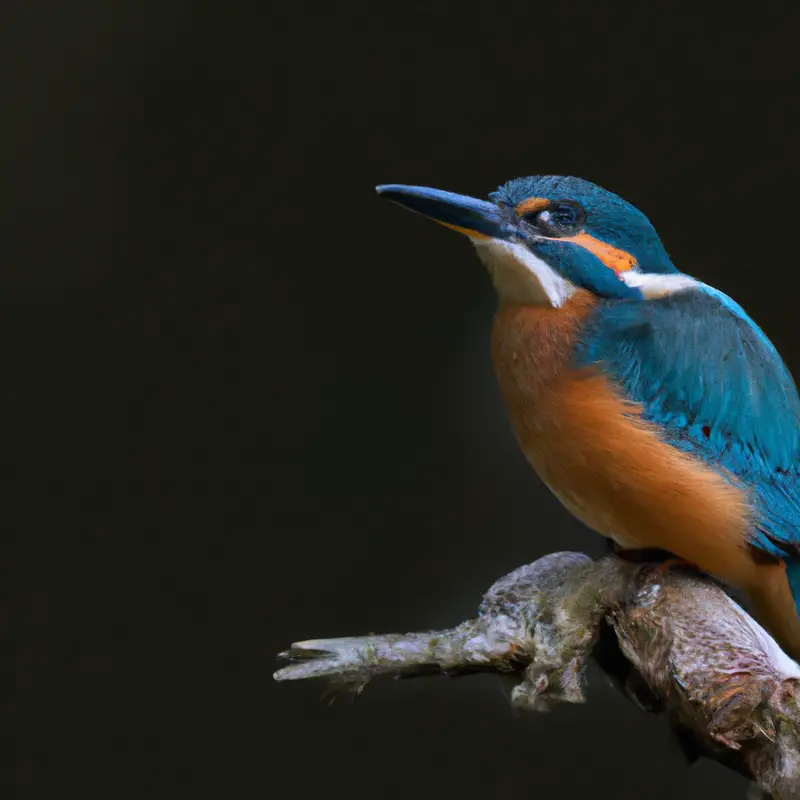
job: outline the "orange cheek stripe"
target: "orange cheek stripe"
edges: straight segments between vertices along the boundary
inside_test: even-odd
[[[521,216],[525,214],[543,209],[549,206],[551,201],[543,198],[528,198],[515,207],[517,215]]]
[[[583,233],[570,237],[566,237],[560,241],[569,241],[579,245],[593,254],[609,268],[618,274],[633,269],[637,264],[636,259],[629,253],[599,240],[589,234]]]

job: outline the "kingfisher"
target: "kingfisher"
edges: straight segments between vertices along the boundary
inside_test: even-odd
[[[800,400],[791,374],[772,343],[738,303],[720,291],[676,269],[649,218],[624,199],[588,181],[574,177],[536,176],[511,180],[483,200],[434,189],[403,185],[378,185],[378,194],[469,237],[491,278],[499,300],[492,330],[492,361],[516,440],[539,478],[577,519],[612,541],[619,552],[663,551],[747,593],[757,616],[795,661],[800,659]]]

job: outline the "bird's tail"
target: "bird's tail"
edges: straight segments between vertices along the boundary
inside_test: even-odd
[[[800,616],[800,559],[795,558],[785,561],[787,579],[793,598],[798,615]]]
[[[766,626],[781,646],[796,662],[800,662],[800,558],[785,561],[785,567],[781,564],[762,572],[762,578],[756,586],[750,588],[748,594],[753,602],[755,613],[760,622]]]

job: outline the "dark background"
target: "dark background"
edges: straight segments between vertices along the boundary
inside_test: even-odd
[[[687,771],[660,721],[638,713],[593,675],[590,704],[540,716],[513,713],[496,678],[375,684],[353,705],[320,703],[321,686],[273,684],[274,654],[295,639],[446,626],[472,614],[484,590],[500,575],[555,548],[601,552],[601,540],[577,524],[540,485],[513,442],[490,367],[488,336],[495,300],[469,242],[376,198],[372,186],[384,182],[418,183],[483,196],[511,176],[547,173],[580,175],[623,195],[651,216],[678,266],[735,296],[764,327],[797,374],[795,289],[796,128],[788,122],[797,92],[788,5],[760,1],[745,14],[658,13],[651,4],[527,2],[487,3],[219,3],[214,10],[187,0],[46,3],[5,1],[3,157],[3,257],[0,265],[5,521],[14,556],[4,584],[2,624],[14,656],[6,741],[18,798],[328,797],[344,791],[353,798],[530,796],[576,798],[612,791],[618,797],[744,797],[745,784],[710,762]]]

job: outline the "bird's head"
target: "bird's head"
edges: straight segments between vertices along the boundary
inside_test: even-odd
[[[400,185],[384,185],[376,188],[382,196],[470,237],[491,274],[501,300],[522,304],[562,306],[577,288],[607,299],[642,299],[674,292],[687,279],[674,268],[655,230],[645,215],[620,197],[592,183],[574,177],[538,176],[512,180],[490,195],[490,202],[433,189]]]

